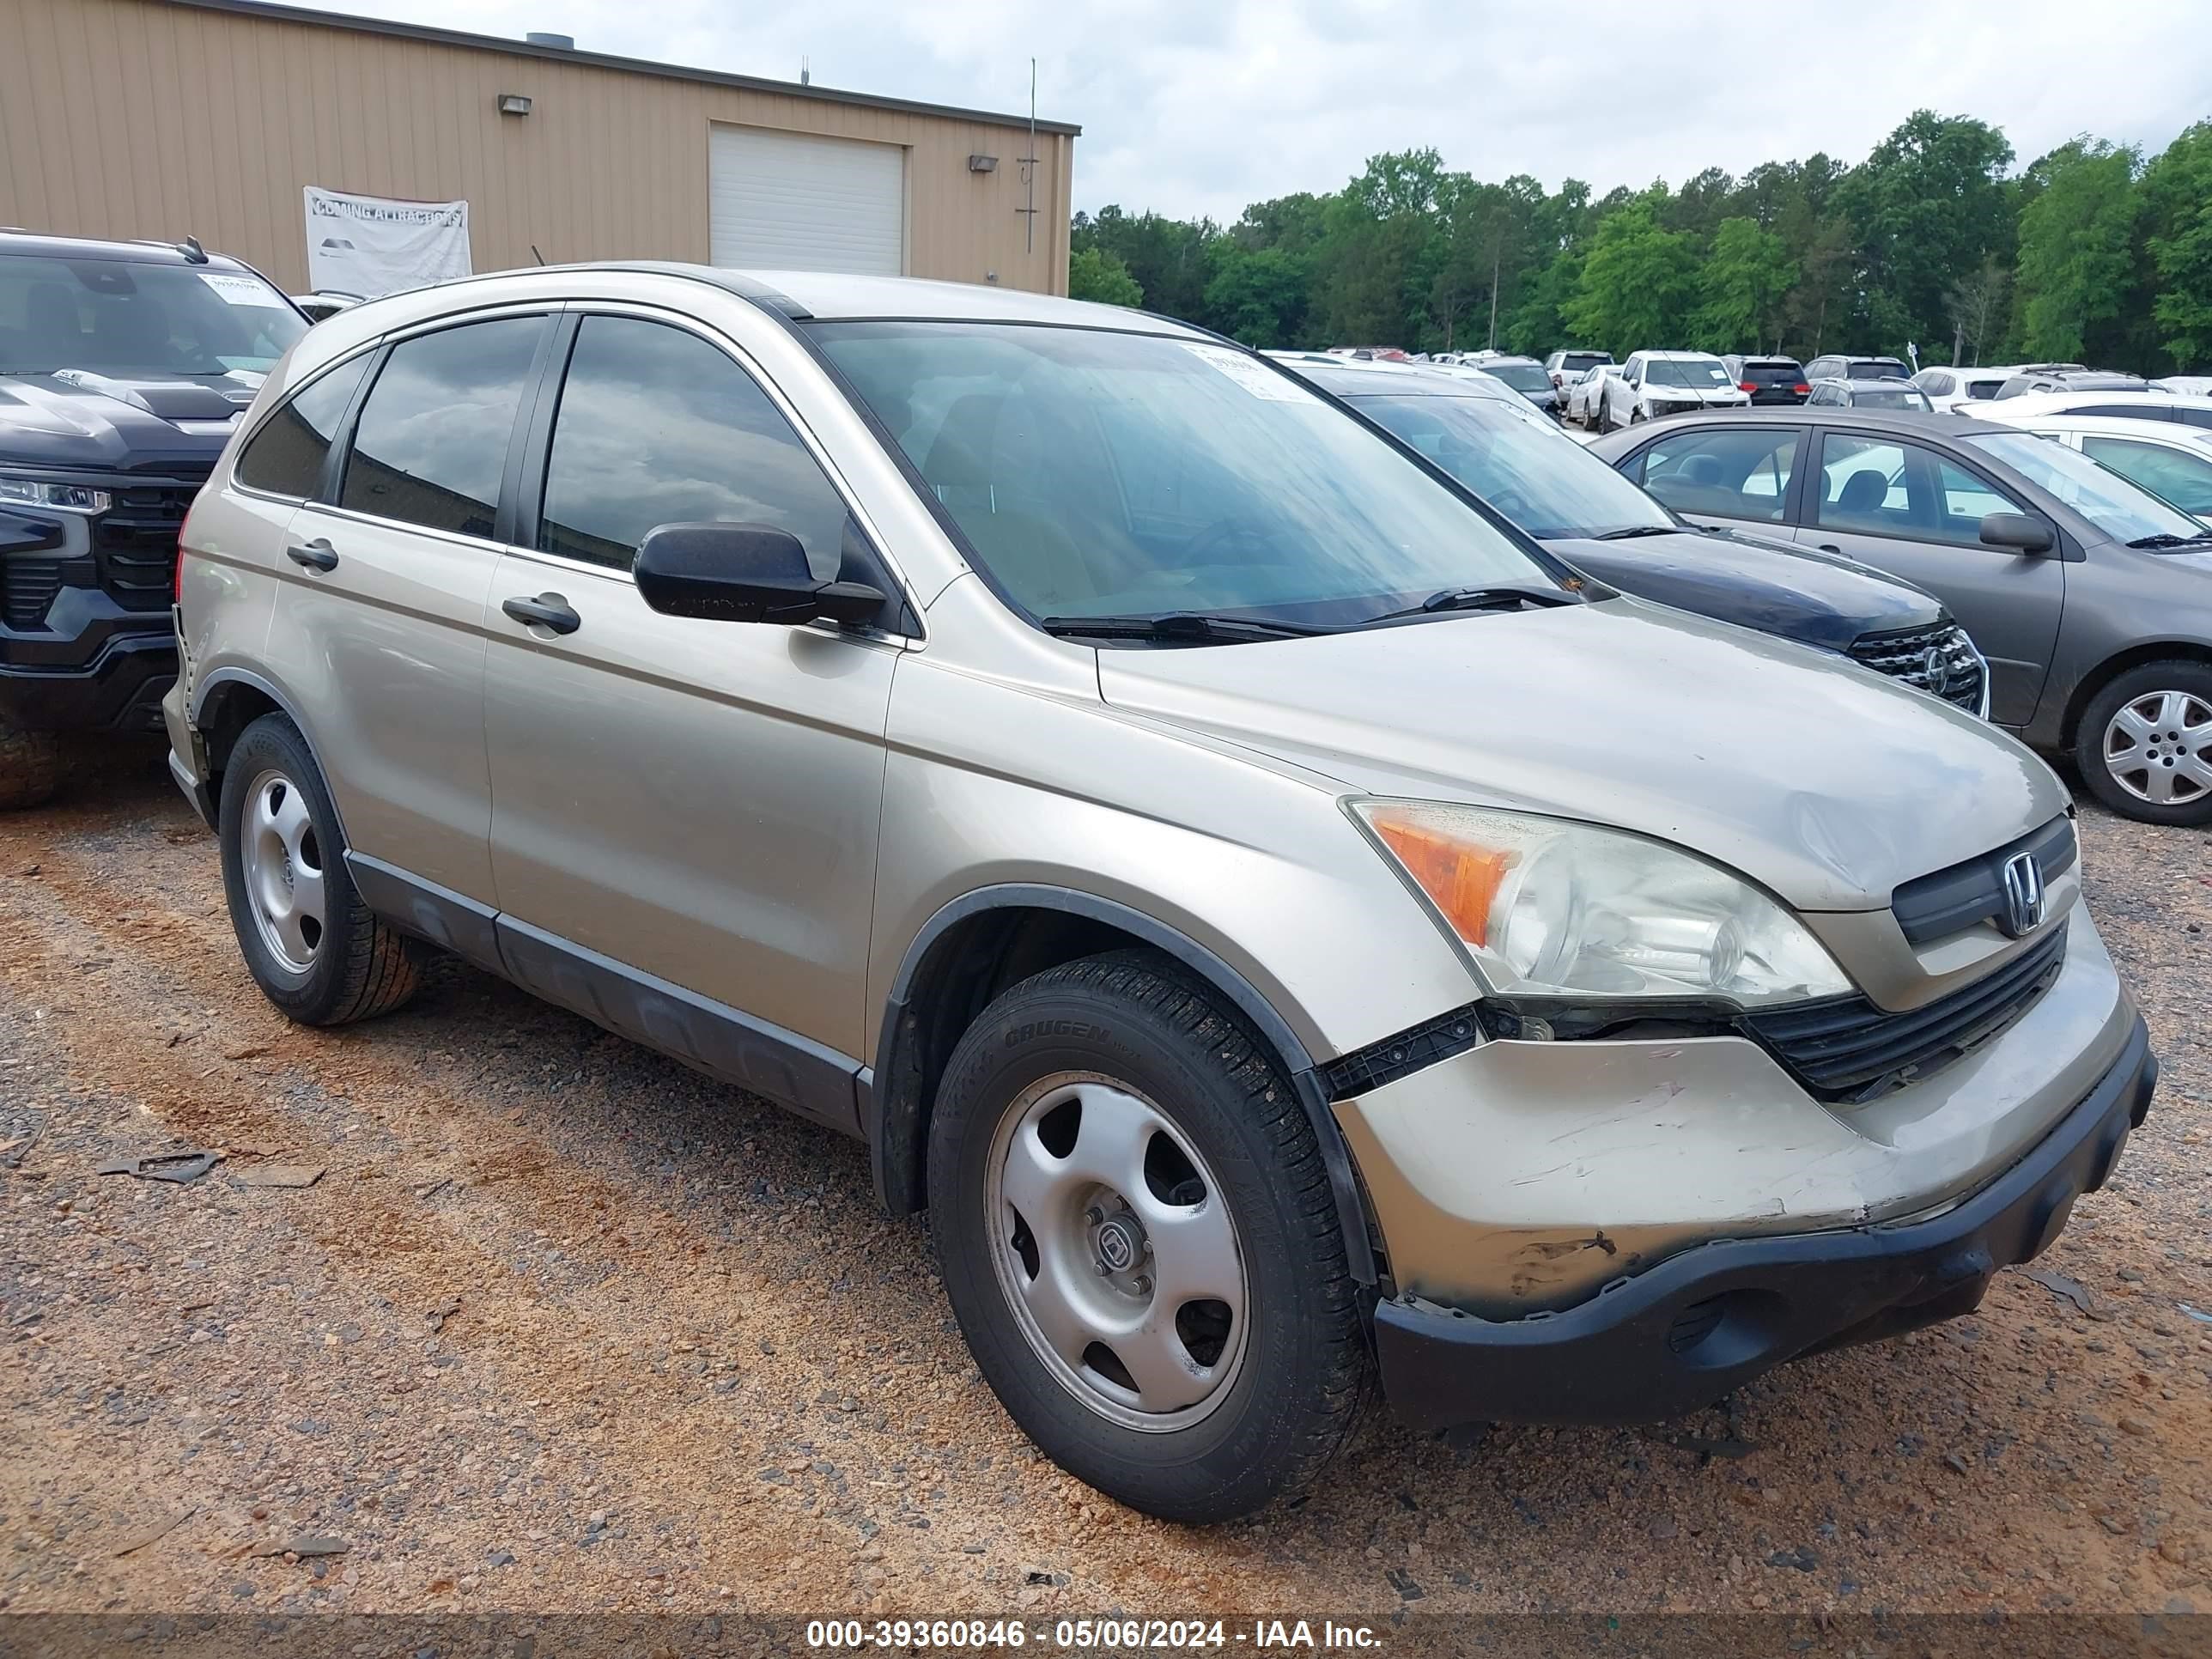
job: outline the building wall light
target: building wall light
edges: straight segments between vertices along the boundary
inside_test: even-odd
[[[973,173],[986,174],[994,172],[998,165],[998,159],[995,155],[975,154],[970,154],[968,158],[968,169]]]
[[[496,104],[499,112],[503,115],[528,116],[532,108],[532,100],[529,96],[510,94],[497,94]]]

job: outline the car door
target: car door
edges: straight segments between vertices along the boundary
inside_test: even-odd
[[[1630,424],[1640,386],[1644,360],[1639,354],[1632,356],[1623,366],[1620,374],[1607,380],[1598,392],[1604,416],[1600,426],[1608,429]]]
[[[884,765],[884,735],[898,640],[836,629],[673,617],[647,609],[629,573],[637,544],[659,524],[717,520],[768,523],[798,535],[818,574],[878,568],[839,486],[730,340],[665,313],[580,307],[564,324],[532,425],[521,541],[501,560],[492,594],[484,710],[493,798],[491,842],[503,955],[525,985],[844,1128],[854,1121],[848,1057],[870,1054],[874,1038],[863,1007]]]
[[[1718,526],[1749,523],[1786,535],[1794,481],[1803,441],[1801,429],[1747,426],[1733,422],[1683,428],[1658,437],[1631,458],[1621,470],[1662,501],[1692,522]]]
[[[547,308],[449,319],[381,349],[332,456],[325,488],[293,515],[284,580],[274,608],[266,653],[276,678],[295,696],[354,852],[483,903],[490,901],[489,793],[482,714],[485,614],[507,515],[502,489],[522,403],[550,331]]]
[[[1822,430],[1803,489],[1796,540],[1898,574],[1936,595],[1967,630],[1990,665],[1990,719],[2001,724],[2024,727],[2033,713],[2051,661],[2064,598],[2064,562],[2058,549],[2035,556],[1981,543],[1979,523],[1990,513],[2019,513],[2051,523],[2047,516],[1962,460],[1885,433]]]

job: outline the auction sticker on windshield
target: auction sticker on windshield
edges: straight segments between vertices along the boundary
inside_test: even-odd
[[[1293,380],[1242,353],[1206,343],[1181,342],[1182,349],[1210,365],[1252,395],[1268,401],[1285,402],[1314,401],[1312,395]]]
[[[202,272],[199,278],[227,303],[234,306],[283,308],[283,301],[267,284],[253,277],[233,274]]]

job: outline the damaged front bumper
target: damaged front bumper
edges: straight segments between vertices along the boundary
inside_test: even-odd
[[[1421,1431],[1479,1420],[1585,1423],[1649,1422],[1698,1408],[1779,1363],[1823,1348],[1887,1338],[1972,1310],[1998,1268],[2033,1258],[2062,1231],[2075,1199],[2102,1186],[2152,1099],[2157,1069],[2142,1020],[2136,1017],[2122,1054],[2084,1099],[2022,1160],[1971,1198],[1934,1218],[1833,1232],[1716,1241],[1684,1251],[1564,1312],[1494,1322],[1407,1297],[1376,1308],[1375,1336],[1384,1390],[1403,1421]]]

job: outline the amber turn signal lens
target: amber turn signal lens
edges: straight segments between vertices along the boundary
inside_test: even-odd
[[[1521,860],[1518,851],[1487,848],[1445,833],[1431,825],[1379,812],[1370,819],[1372,827],[1459,935],[1471,944],[1486,946],[1492,908],[1502,884]]]

